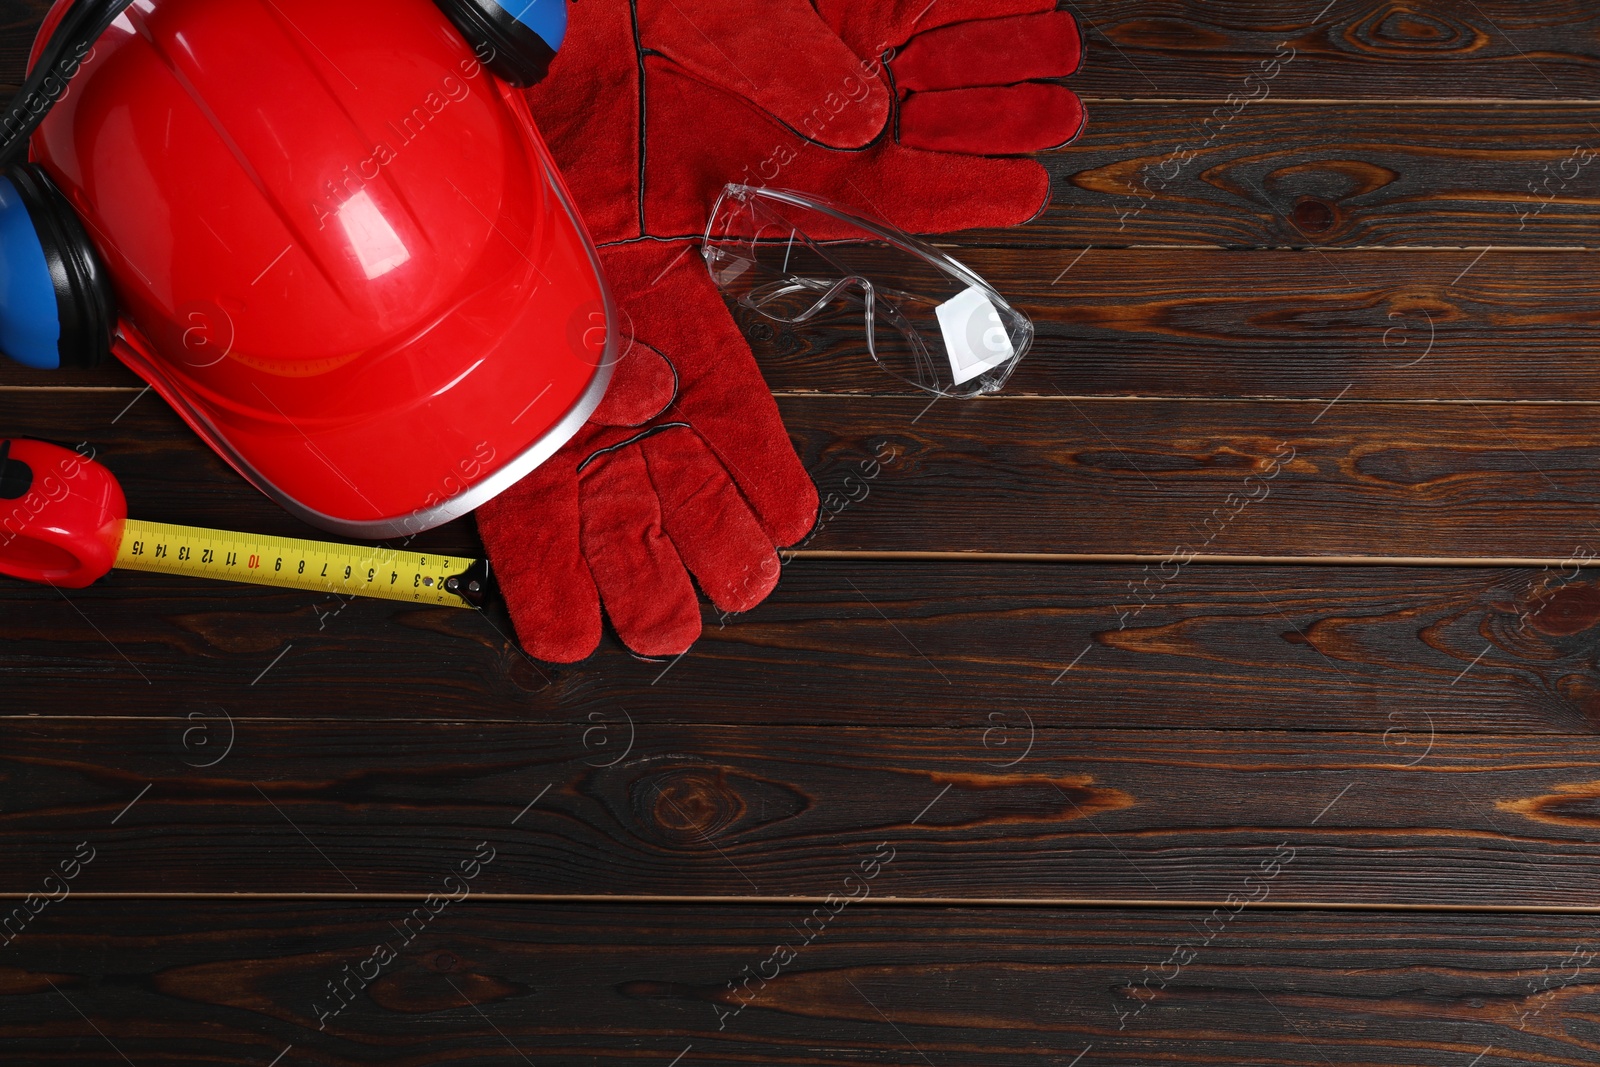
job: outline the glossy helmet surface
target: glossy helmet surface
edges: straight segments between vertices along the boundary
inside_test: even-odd
[[[259,488],[310,523],[352,536],[385,537],[424,529],[465,513],[516,481],[564,443],[598,403],[609,377],[616,318],[593,248],[519,94],[485,65],[504,58],[487,45],[474,52],[445,12],[430,0],[134,0],[85,56],[71,86],[32,138],[33,157],[75,211],[103,261],[120,313],[112,352],[152,385],[204,439]],[[41,34],[42,43],[67,5],[60,0]]]

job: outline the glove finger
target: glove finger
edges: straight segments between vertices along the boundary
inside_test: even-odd
[[[597,648],[601,626],[600,603],[596,585],[580,550],[579,486],[571,471],[547,464],[477,510],[478,527],[522,645],[531,656],[548,662],[571,663],[585,658]]]
[[[1013,86],[958,89],[911,94],[902,104],[898,133],[902,144],[915,148],[976,155],[1019,155],[1063,146],[1080,136],[1085,124],[1085,111],[1079,98],[1069,90],[1051,83],[1027,82]]]
[[[942,233],[980,226],[1010,227],[1032,219],[1048,204],[1049,180],[1043,168],[1030,160],[992,160],[911,149],[885,137],[863,152],[845,153],[793,139],[749,104],[727,105],[730,98],[678,73],[660,72],[651,81],[646,219],[651,233],[691,238],[704,233],[710,208],[728,180],[822,192],[845,207],[860,210],[914,233]],[[639,284],[641,290],[678,254],[690,259],[691,247],[685,243],[643,242],[621,247],[608,264],[629,253],[651,268]],[[644,315],[621,296],[619,281],[608,265],[608,276],[635,320],[635,334],[670,355],[681,371],[684,347],[647,332]],[[700,323],[693,314],[668,309],[661,317],[679,320],[697,348]],[[671,131],[695,131],[694,151],[686,153]],[[702,263],[679,264],[694,271],[707,286],[712,285]],[[823,226],[811,236],[825,239],[832,236]],[[710,305],[694,304],[706,315]]]
[[[690,423],[733,479],[772,545],[789,545],[803,537],[815,522],[818,504],[816,489],[798,458],[754,358],[700,257],[690,254],[674,260],[672,245],[620,246],[605,253],[605,267],[619,299],[629,307],[640,336],[672,357],[680,376],[680,395],[665,417]]]
[[[904,0],[878,0],[869,4],[858,0],[814,0],[818,12],[856,54],[864,58],[877,58],[890,48],[899,48],[914,35],[956,23],[1051,11],[1057,7],[1056,0]]]
[[[716,607],[725,612],[743,612],[762,602],[775,586],[781,569],[777,553],[722,466],[697,435],[687,430],[673,430],[648,438],[641,447],[661,506],[663,527],[687,567]]]
[[[807,0],[763,0],[756,18],[743,0],[641,0],[636,4],[639,38],[644,49],[671,60],[695,79],[753,102],[796,132],[840,148],[860,148],[882,133],[890,113],[890,98],[874,64],[866,66],[818,16]],[[833,115],[825,102],[834,98],[851,98],[852,105]],[[782,42],[782,62],[773,62],[773,43]],[[828,121],[818,124],[817,115],[827,115]]]
[[[580,481],[580,508],[583,551],[606,611],[621,640],[633,651],[646,656],[676,655],[688,649],[701,632],[700,610],[692,581],[662,527],[661,508],[639,448],[627,447],[595,458]]]
[[[1082,48],[1077,22],[1068,11],[1052,11],[1044,13],[961,23],[917,35],[898,53],[891,65],[896,86],[903,92],[1009,85],[1024,81],[1060,78],[1076,73],[1082,62]]]
[[[847,171],[840,171],[834,161],[802,154],[791,169],[796,176],[794,188],[830,188],[839,204],[879,218],[911,233],[934,234],[979,227],[1012,227],[1036,218],[1050,204],[1050,176],[1035,160],[935,152],[893,143],[880,146],[871,160]],[[813,238],[829,238],[828,233],[812,233]]]

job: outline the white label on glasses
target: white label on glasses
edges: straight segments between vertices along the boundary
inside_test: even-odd
[[[965,291],[935,308],[951,365],[955,384],[960,385],[989,370],[1002,365],[1015,356],[1015,350],[998,312],[983,290],[970,286]]]

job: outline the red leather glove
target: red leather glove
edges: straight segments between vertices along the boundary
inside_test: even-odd
[[[1032,218],[1049,203],[1048,175],[1033,160],[989,157],[1060,146],[1082,131],[1084,109],[1070,90],[1040,81],[1076,71],[1082,55],[1075,23],[1050,0],[898,0],[866,6],[839,0],[765,0],[757,17],[742,0],[586,0],[573,6],[568,35],[546,81],[529,92],[529,103],[595,238],[632,342],[601,408],[573,441],[528,478],[478,511],[480,529],[525,648],[540,659],[570,663],[591,653],[599,640],[601,603],[626,645],[644,655],[684,652],[700,633],[700,613],[690,574],[722,611],[747,611],[771,592],[780,570],[775,549],[801,539],[816,520],[817,496],[781,425],[774,400],[695,247],[715,199],[730,180],[811,191],[919,233],[1016,224]]]

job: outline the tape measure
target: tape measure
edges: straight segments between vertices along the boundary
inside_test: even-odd
[[[482,601],[486,578],[480,561],[455,557],[278,537],[250,535],[129,519],[125,523],[114,568],[201,577],[253,584],[469,608]]]
[[[111,472],[85,455],[44,441],[0,439],[0,574],[67,588],[85,588],[114,568],[199,577],[268,586],[462,608],[481,607],[491,592],[488,561],[375,547],[230,532],[128,519],[124,494]]]

